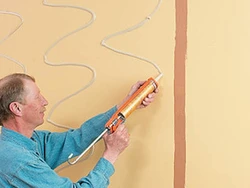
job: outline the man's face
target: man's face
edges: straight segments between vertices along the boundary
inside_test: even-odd
[[[45,106],[49,104],[48,103],[46,99],[42,96],[39,89],[36,84],[33,81],[27,80],[24,81],[25,87],[24,102],[25,102],[22,106],[22,116],[23,120],[25,123],[33,128],[37,127],[37,126],[42,124],[44,121],[44,113],[46,109]]]

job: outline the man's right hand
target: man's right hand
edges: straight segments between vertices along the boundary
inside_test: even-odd
[[[117,159],[120,154],[126,149],[129,144],[129,136],[128,131],[124,124],[121,124],[116,130],[116,131],[111,134],[107,133],[103,135],[103,137],[105,144],[105,150],[103,154],[103,158],[107,159],[109,161],[113,164]]]

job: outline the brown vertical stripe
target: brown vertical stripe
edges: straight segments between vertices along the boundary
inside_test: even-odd
[[[186,158],[186,150],[185,127],[185,71],[185,67],[187,44],[187,0],[175,0],[176,16],[176,39],[175,37],[176,42],[174,58],[174,100],[174,139],[175,143],[174,164],[174,188],[185,188]]]

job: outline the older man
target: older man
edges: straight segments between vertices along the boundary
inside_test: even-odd
[[[79,154],[88,147],[91,142],[105,129],[105,124],[119,107],[119,104],[106,112],[98,115],[85,122],[79,129],[71,130],[60,133],[54,133],[47,131],[36,131],[35,128],[44,123],[44,114],[48,102],[41,93],[35,82],[35,79],[27,74],[16,73],[6,76],[0,80],[0,123],[2,126],[2,132],[0,135],[0,187],[35,188],[78,188],[82,187],[87,188],[104,188],[108,186],[110,177],[114,172],[114,164],[121,152],[123,152],[129,143],[129,135],[126,127],[122,123],[114,133],[110,134],[105,134],[103,137],[105,145],[105,149],[102,156],[97,163],[93,170],[85,177],[83,177],[74,183],[68,178],[58,176],[53,169],[68,160],[69,153],[73,150],[74,156]],[[141,106],[148,106],[154,99],[155,93],[151,93],[144,100]],[[143,82],[137,82],[131,89],[130,94],[136,91]]]

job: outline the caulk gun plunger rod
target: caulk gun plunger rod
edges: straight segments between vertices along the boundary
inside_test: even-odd
[[[70,154],[68,158],[68,163],[71,165],[73,165],[78,162],[83,155],[93,146],[94,146],[95,143],[101,139],[104,134],[109,130],[106,128],[92,143],[77,157],[74,161],[70,161],[73,156],[73,154]]]

